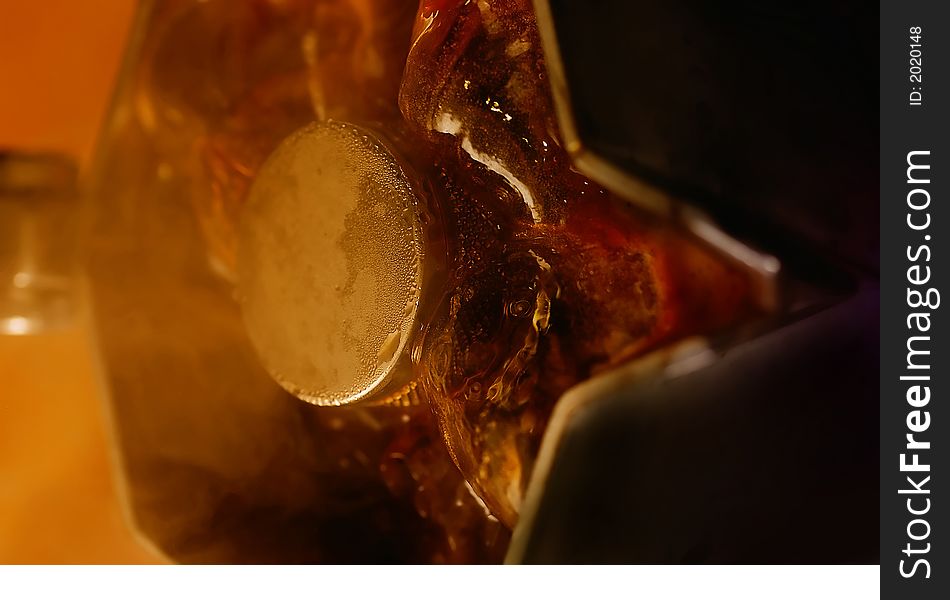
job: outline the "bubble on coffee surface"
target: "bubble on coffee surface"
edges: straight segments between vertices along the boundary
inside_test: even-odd
[[[265,367],[282,386],[300,398],[318,404],[344,404],[367,397],[388,383],[390,372],[404,352],[415,325],[421,275],[423,244],[417,199],[396,158],[367,131],[338,122],[309,125],[288,137],[269,157],[255,179],[240,225],[238,264],[238,295],[249,335]]]

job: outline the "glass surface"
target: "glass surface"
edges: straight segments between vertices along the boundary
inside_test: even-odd
[[[78,207],[75,180],[75,167],[70,159],[56,155],[19,154],[10,152],[0,154],[0,335],[27,335],[58,330],[69,326],[76,317],[79,271],[77,240],[77,223]]]
[[[94,174],[89,263],[97,320],[133,512],[141,530],[176,561],[491,562],[502,559],[554,405],[568,388],[679,338],[723,330],[757,312],[747,275],[665,223],[649,218],[575,171],[558,135],[531,5],[527,0],[436,4],[411,0],[179,1],[145,5]],[[392,154],[360,153],[360,164],[342,168],[347,152],[307,152],[288,162],[281,156],[295,135],[336,122],[377,134]],[[298,400],[339,405],[343,378],[370,389],[409,344],[406,378],[390,403],[374,392],[344,406],[312,406]],[[414,191],[381,203],[376,177],[352,177],[367,169],[402,170]],[[415,226],[399,227],[395,216],[416,206],[427,251],[419,284],[416,251],[398,257],[401,239],[418,237]],[[339,367],[347,342],[362,346],[359,378]],[[355,308],[347,291],[392,288],[396,278],[406,287],[401,299],[366,290]]]

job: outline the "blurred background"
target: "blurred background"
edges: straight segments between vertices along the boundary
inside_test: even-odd
[[[69,298],[70,318],[37,332],[18,331],[17,322],[8,320],[5,334],[0,333],[0,563],[151,563],[161,560],[138,541],[124,519],[113,469],[106,412],[93,349],[86,296],[81,286]],[[134,0],[48,0],[41,2],[0,1],[0,152],[63,153],[76,159],[80,177],[90,166],[97,133],[105,115],[135,5]],[[14,200],[0,193],[0,273],[15,261],[12,239],[21,228],[17,216],[31,213],[16,206],[34,199]]]

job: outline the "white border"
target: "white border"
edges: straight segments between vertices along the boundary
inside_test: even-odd
[[[605,598],[802,600],[879,598],[879,565],[862,566],[500,566],[488,567],[400,566],[198,566],[0,567],[0,594],[6,598],[121,598],[177,600],[182,597],[225,600],[285,598],[370,598],[390,600],[436,598],[451,600],[515,598],[527,600],[574,598],[589,600]]]

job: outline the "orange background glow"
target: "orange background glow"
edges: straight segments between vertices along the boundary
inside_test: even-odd
[[[157,558],[134,538],[122,515],[117,486],[113,474],[103,400],[96,371],[88,318],[69,331],[35,336],[0,336],[0,563],[129,563],[156,562]],[[33,2],[4,0],[0,14],[0,148],[20,150],[54,150],[74,155],[83,167],[88,165],[114,82],[134,7],[134,0],[44,0]]]

